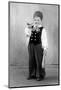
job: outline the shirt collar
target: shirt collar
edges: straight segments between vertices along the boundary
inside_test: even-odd
[[[40,27],[38,28],[42,27],[41,23],[38,27]]]

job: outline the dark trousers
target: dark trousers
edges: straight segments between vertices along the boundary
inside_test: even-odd
[[[36,77],[40,77],[42,74],[42,67],[43,53],[43,47],[42,49],[41,44],[36,45],[32,44],[30,44],[28,45],[29,59],[29,76],[35,75]]]

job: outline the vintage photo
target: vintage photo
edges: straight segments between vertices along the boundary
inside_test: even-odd
[[[59,5],[55,4],[50,4],[34,3],[16,2],[9,2],[8,5],[9,14],[8,12],[9,20],[9,31],[8,29],[9,37],[8,35],[9,39],[9,59],[8,72],[9,70],[8,79],[8,87],[14,88],[17,87],[23,87],[40,86],[59,85],[59,31],[60,27],[59,18],[60,18],[59,11]]]

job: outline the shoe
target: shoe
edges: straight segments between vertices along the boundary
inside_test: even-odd
[[[28,80],[32,79],[36,79],[36,76],[30,76],[26,79]]]
[[[35,77],[33,74],[32,79],[36,79],[36,75]]]
[[[26,79],[29,80],[33,78],[30,76]]]
[[[35,80],[40,81],[44,79],[45,78],[39,77]]]

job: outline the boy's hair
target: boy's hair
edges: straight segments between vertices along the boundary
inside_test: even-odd
[[[43,18],[43,13],[39,11],[36,11],[33,16],[33,18],[38,17],[40,17],[41,21]]]

